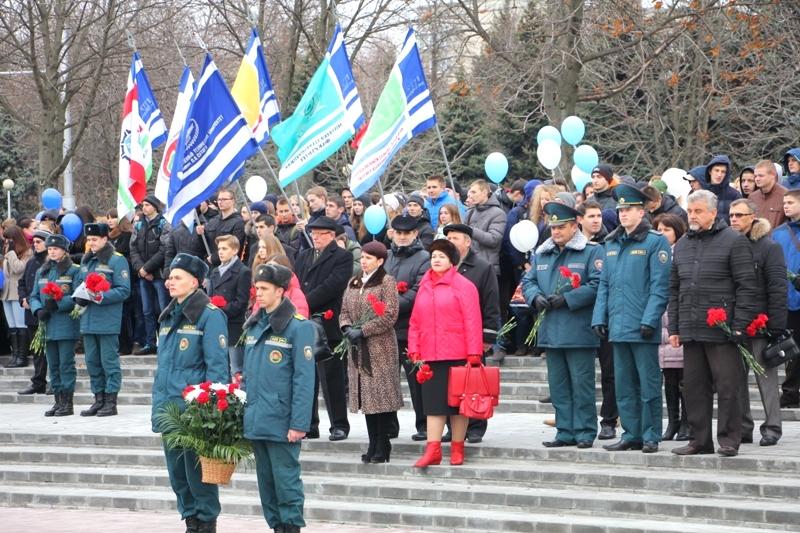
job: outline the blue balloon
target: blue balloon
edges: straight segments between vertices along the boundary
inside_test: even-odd
[[[62,197],[59,191],[53,188],[48,188],[43,191],[41,197],[42,205],[45,210],[60,210],[62,206]]]
[[[371,234],[376,235],[382,231],[386,227],[387,217],[383,208],[378,205],[373,205],[365,210],[363,217],[364,223],[366,228]]]
[[[506,177],[509,167],[508,159],[501,152],[493,152],[488,155],[485,161],[485,171],[490,180],[495,183],[499,183]]]
[[[63,235],[67,237],[71,241],[76,241],[81,236],[83,228],[83,223],[80,217],[74,213],[68,213],[62,218],[60,223]]]
[[[537,144],[540,144],[544,141],[549,139],[554,141],[560,145],[562,140],[559,131],[554,127],[549,125],[543,127],[538,131],[537,136]]]
[[[571,145],[575,146],[583,139],[585,132],[585,126],[582,120],[576,116],[570,116],[565,118],[561,125],[561,134],[564,140]]]
[[[597,152],[593,147],[584,144],[577,147],[575,150],[573,158],[574,160],[574,164],[581,170],[587,173],[591,174],[592,170],[599,164],[599,158]]]

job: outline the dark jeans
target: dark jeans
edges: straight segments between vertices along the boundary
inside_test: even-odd
[[[800,403],[800,358],[792,360],[786,364],[786,377],[781,386],[783,400],[793,404]],[[800,346],[800,311],[789,311],[787,317],[787,328],[792,330],[795,342]]]
[[[347,407],[346,360],[332,355],[333,350],[339,341],[328,341],[331,357],[325,358],[317,362],[316,367],[315,385],[310,432],[319,432],[318,396],[321,387],[331,426],[328,430],[331,432],[335,429],[340,429],[349,435],[350,427],[347,415]]]
[[[614,362],[613,351],[611,344],[607,340],[603,340],[598,351],[598,357],[600,365],[601,375],[602,401],[600,410],[601,422],[601,426],[617,427],[618,411],[616,398]]]
[[[141,299],[145,326],[146,344],[150,346],[156,346],[156,334],[158,326],[157,320],[161,312],[169,304],[170,299],[163,280],[159,279],[155,279],[151,281],[139,278],[140,297]]]
[[[131,295],[129,299],[131,304],[132,320],[132,341],[142,346],[147,344],[144,315],[143,311],[139,279],[135,283],[131,283]]]

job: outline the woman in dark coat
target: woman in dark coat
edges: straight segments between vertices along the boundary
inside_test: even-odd
[[[36,272],[44,263],[47,259],[47,250],[45,242],[50,232],[35,230],[32,237],[33,255],[31,259],[25,266],[25,270],[18,283],[18,295],[20,304],[25,310],[25,323],[31,333],[31,339],[38,326],[38,320],[32,313],[30,309],[30,296],[36,288]],[[47,385],[47,358],[42,356],[37,357],[34,353],[33,363],[34,367],[34,373],[30,383],[25,389],[20,390],[18,394],[24,395],[45,393]]]
[[[394,327],[399,311],[399,305],[396,281],[384,269],[384,262],[387,256],[387,249],[381,242],[370,242],[363,246],[360,262],[362,274],[351,279],[345,292],[340,317],[340,327],[352,344],[348,359],[349,395],[349,410],[356,414],[360,409],[365,415],[369,438],[369,446],[366,454],[362,455],[362,462],[375,463],[389,462],[391,449],[390,436],[397,410],[403,406],[398,362],[398,348]],[[382,304],[386,308],[374,310]]]
[[[145,338],[144,325],[144,317],[138,292],[138,284],[134,282],[131,286],[131,296],[124,301],[120,334],[119,349],[120,354],[131,354],[134,350],[134,340],[142,346]],[[130,260],[130,245],[133,229],[131,222],[125,217],[118,219],[117,209],[112,209],[107,212],[107,222],[110,228],[109,241],[117,252],[124,256],[128,262],[130,272],[134,272]]]

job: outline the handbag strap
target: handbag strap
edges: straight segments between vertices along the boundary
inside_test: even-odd
[[[484,387],[487,395],[491,396],[489,387],[485,372],[485,366],[482,362],[478,365],[476,365],[479,370]],[[472,370],[473,364],[472,366],[469,362],[465,365],[467,369],[465,373],[464,384],[462,391],[462,398],[466,397],[466,391],[469,380],[469,374]]]

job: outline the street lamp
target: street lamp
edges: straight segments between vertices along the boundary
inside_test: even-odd
[[[15,183],[12,179],[8,178],[2,181],[2,185],[3,189],[5,189],[7,193],[7,218],[12,218],[11,195],[11,190],[15,187]]]

